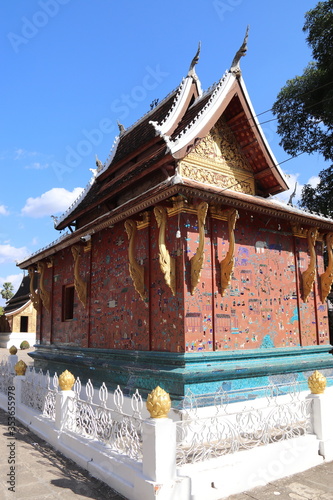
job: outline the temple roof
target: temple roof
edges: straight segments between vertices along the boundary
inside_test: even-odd
[[[126,197],[131,185],[136,189],[135,183],[141,184],[145,190],[148,184],[157,184],[172,175],[176,175],[177,165],[208,133],[222,115],[236,138],[244,156],[253,171],[257,193],[265,197],[287,190],[288,186],[285,178],[266,140],[254,111],[243,80],[238,61],[246,52],[247,33],[243,42],[233,61],[230,70],[226,71],[220,80],[203,93],[195,68],[199,58],[200,46],[190,65],[187,75],[173,91],[128,129],[119,124],[120,132],[114,143],[110,155],[104,163],[97,161],[93,177],[81,195],[55,223],[55,228],[61,230],[73,226],[77,229],[93,218],[113,209],[122,202],[124,193]]]
[[[24,276],[20,285],[18,289],[12,298],[8,300],[4,308],[4,312],[6,315],[11,314],[27,305],[30,300],[30,275]],[[35,288],[37,288],[37,276],[35,279]]]

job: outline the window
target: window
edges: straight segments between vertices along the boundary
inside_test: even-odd
[[[62,319],[63,321],[72,320],[74,316],[74,291],[75,289],[73,285],[68,285],[70,286],[65,286],[63,289],[63,303],[62,314],[63,318]]]
[[[28,316],[21,316],[20,319],[20,332],[28,332]]]

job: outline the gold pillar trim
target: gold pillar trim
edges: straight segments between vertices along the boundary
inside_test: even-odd
[[[15,364],[14,369],[17,376],[24,376],[26,372],[27,366],[26,364],[22,359]]]
[[[54,262],[54,261],[53,257],[49,257],[46,262],[48,268],[53,268]]]
[[[78,297],[84,308],[86,307],[87,303],[87,284],[80,275],[80,269],[81,247],[78,245],[73,245],[71,249],[74,261],[74,284]]]
[[[135,258],[135,244],[137,229],[137,223],[131,219],[125,220],[125,228],[129,241],[128,253],[129,261],[129,270],[131,278],[132,278],[135,290],[139,293],[140,297],[144,300],[146,299],[144,279],[144,266],[138,263]]]
[[[34,288],[34,284],[35,270],[33,266],[29,266],[28,268],[28,272],[30,279],[30,298],[32,302],[33,306],[36,310],[37,311],[39,311],[40,305],[39,295],[38,294]]]
[[[292,232],[293,236],[300,238],[307,238],[309,230],[311,231],[311,229],[308,229],[303,227],[299,224],[292,224],[291,227]],[[317,238],[316,241],[324,241],[324,233],[320,233],[318,230]]]
[[[40,273],[40,296],[43,305],[48,312],[50,311],[50,293],[46,290],[44,281],[45,267],[45,262],[41,261],[37,263],[37,268],[39,275]]]
[[[160,387],[158,386],[147,396],[146,406],[151,418],[167,418],[171,407],[171,402],[170,395]]]
[[[172,207],[167,207],[167,211],[168,217],[172,217],[181,213],[188,213],[195,214],[197,213],[197,209],[191,204],[182,196],[179,196],[172,198]]]
[[[228,222],[229,242],[229,248],[225,257],[220,263],[221,277],[221,295],[223,296],[226,290],[229,286],[234,268],[235,258],[234,259],[235,243],[235,237],[234,233],[236,222],[239,216],[237,209],[231,209],[227,211]]]
[[[318,234],[318,229],[314,228],[310,228],[307,235],[308,247],[310,256],[310,260],[308,268],[302,273],[302,286],[303,284],[302,293],[302,301],[306,302],[312,290],[316,275],[316,260],[315,245]]]
[[[84,245],[83,249],[84,253],[87,253],[91,251],[92,247],[92,242],[91,237]]]
[[[158,240],[159,250],[159,261],[161,270],[164,276],[165,282],[169,286],[174,296],[176,293],[176,270],[175,259],[171,257],[169,252],[166,247],[165,238],[167,215],[167,211],[165,207],[161,206],[156,206],[154,209],[154,213],[159,229],[159,236]]]
[[[62,372],[58,379],[60,388],[62,391],[71,390],[75,382],[75,378],[73,374],[67,370],[63,371],[65,372]]]
[[[142,220],[140,221],[136,221],[137,229],[140,230],[149,227],[150,223],[150,212],[148,211],[146,211],[141,214],[142,216]]]
[[[15,345],[11,346],[9,349],[9,353],[12,355],[16,355],[17,353],[17,349]]]
[[[312,394],[323,394],[325,390],[327,382],[326,377],[323,375],[317,370],[308,378],[308,385],[310,390]]]
[[[333,280],[333,252],[332,254],[333,248],[333,232],[326,234],[326,242],[328,257],[328,264],[326,269],[324,273],[320,275],[320,287],[321,301],[324,303],[330,291]]]
[[[193,295],[197,286],[199,282],[203,265],[204,259],[204,239],[205,235],[204,228],[206,217],[208,209],[208,203],[202,201],[197,208],[198,225],[199,239],[199,244],[196,252],[194,256],[190,259],[191,265],[191,294]]]

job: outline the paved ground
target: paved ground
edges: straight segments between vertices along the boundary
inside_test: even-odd
[[[15,493],[7,489],[11,486],[7,481],[10,470],[10,457],[12,437],[8,432],[8,414],[0,409],[0,500],[44,500],[48,499],[85,500],[89,499],[102,500],[124,500],[124,498],[99,480],[92,477],[85,471],[56,451],[45,442],[17,422],[14,451],[16,460],[15,469]],[[229,500],[333,500],[333,461],[287,478],[270,483],[263,487],[229,497]],[[23,359],[28,365],[31,361],[26,351],[18,351],[19,359]],[[0,360],[6,353],[6,349],[0,349]]]

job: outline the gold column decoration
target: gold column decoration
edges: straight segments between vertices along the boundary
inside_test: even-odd
[[[14,345],[10,347],[9,350],[10,355],[16,355],[17,353],[17,349],[15,345]]]
[[[48,291],[46,289],[44,283],[45,263],[43,262],[38,262],[37,268],[38,272],[40,275],[40,295],[43,305],[48,312],[50,311],[50,295]]]
[[[137,230],[137,225],[135,221],[129,219],[125,221],[125,228],[129,241],[128,255],[129,257],[129,270],[131,278],[132,278],[135,290],[139,293],[140,296],[144,301],[146,298],[144,280],[144,266],[140,265],[136,260],[134,255],[135,251],[135,242]]]
[[[328,257],[328,264],[326,269],[324,273],[320,275],[320,285],[321,301],[324,303],[330,291],[333,280],[333,255],[332,250],[333,252],[333,232],[326,234],[326,241]]]
[[[60,388],[62,391],[71,390],[75,382],[75,378],[73,374],[67,370],[63,371],[65,372],[62,372],[58,379]]]
[[[191,264],[191,294],[193,295],[200,279],[200,277],[204,260],[204,235],[205,237],[204,228],[205,222],[208,209],[208,205],[205,201],[199,204],[197,210],[199,238],[199,245],[195,254],[190,260]]]
[[[235,231],[236,220],[239,218],[238,211],[235,209],[226,210],[228,218],[229,245],[228,251],[224,259],[220,262],[221,276],[221,295],[223,296],[230,283],[231,278],[234,268],[234,264],[235,260],[234,258],[235,242],[234,229]]]
[[[316,370],[308,379],[308,385],[310,390],[312,394],[323,394],[325,390],[327,381],[326,382],[326,377]]]
[[[74,286],[80,301],[84,307],[86,307],[87,301],[87,283],[81,278],[80,273],[79,266],[81,254],[81,247],[78,245],[73,245],[71,249],[74,260]]]
[[[30,266],[28,269],[28,273],[30,277],[30,298],[34,307],[37,311],[39,311],[40,305],[39,295],[38,294],[34,288],[34,284],[35,270],[33,266]]]
[[[314,228],[309,228],[307,238],[310,257],[310,262],[307,270],[302,273],[302,282],[303,286],[302,293],[302,298],[305,303],[307,300],[313,287],[314,282],[316,274],[316,260],[315,245],[318,234],[318,229]]]
[[[24,376],[26,372],[27,366],[26,364],[22,359],[15,364],[14,369],[17,376]]]
[[[171,400],[169,394],[160,387],[158,386],[147,396],[146,406],[151,418],[167,418],[171,407]]]
[[[165,238],[166,225],[167,217],[167,212],[165,207],[161,206],[156,206],[154,209],[154,213],[159,229],[159,238],[158,242],[159,246],[159,257],[160,267],[165,279],[166,284],[170,287],[173,295],[177,294],[176,293],[176,282],[175,259],[171,257],[169,252],[166,247]]]

